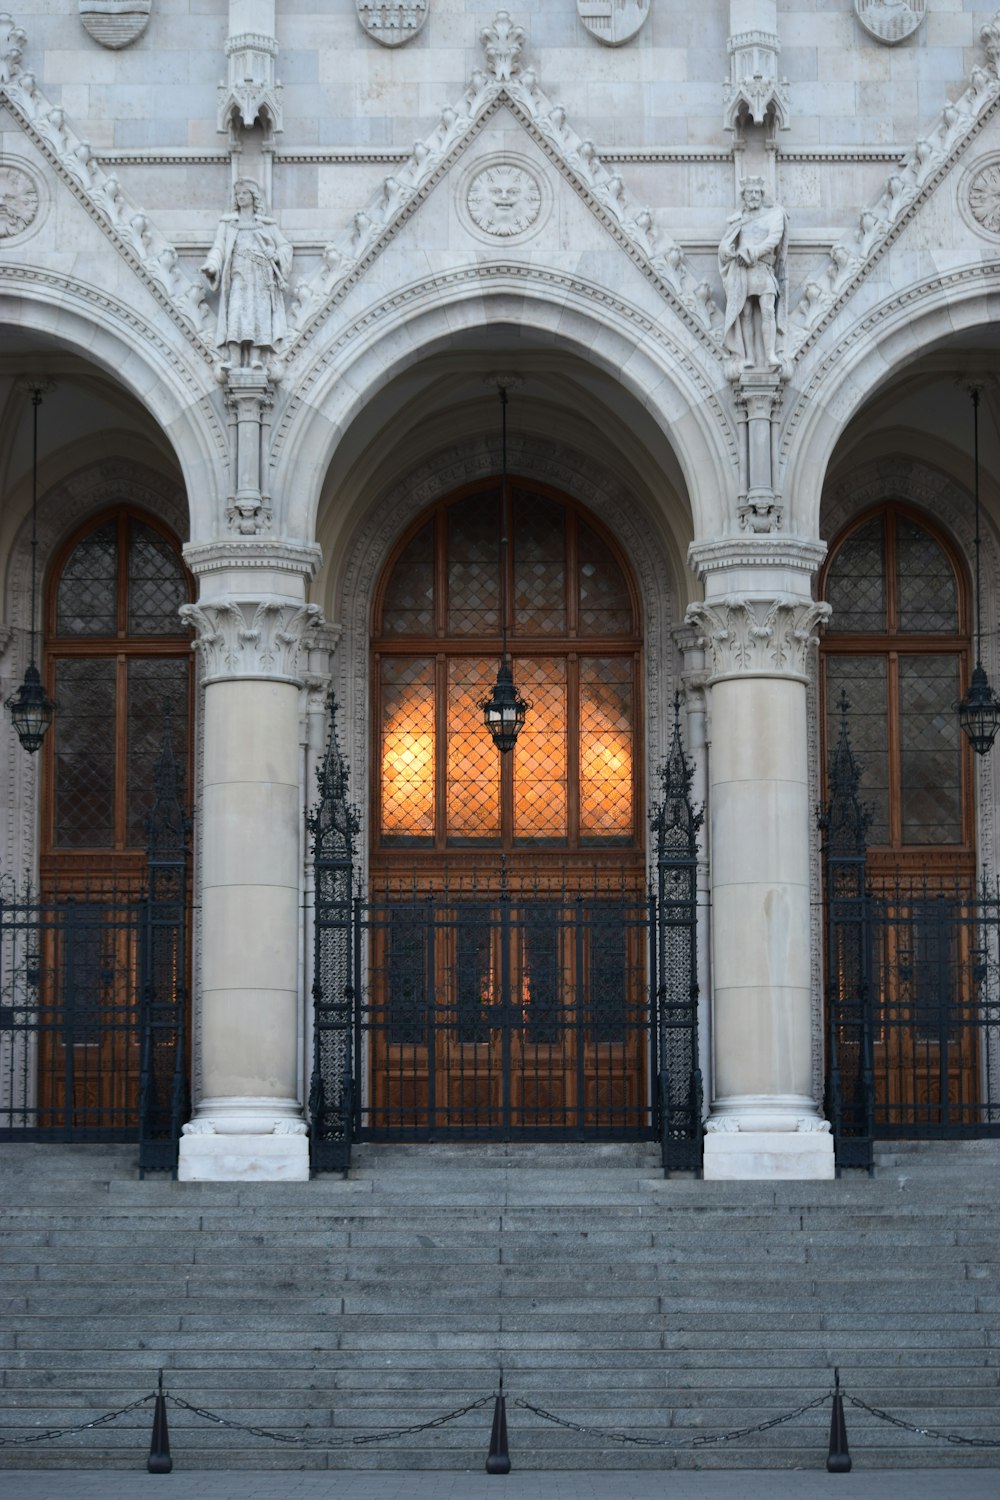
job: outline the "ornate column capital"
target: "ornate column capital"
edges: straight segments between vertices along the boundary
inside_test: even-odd
[[[778,676],[808,681],[809,653],[819,640],[815,629],[832,613],[828,604],[790,596],[760,597],[749,595],[731,595],[714,601],[689,605],[686,617],[688,622],[700,628],[704,645],[711,654],[712,680],[740,676]]]
[[[319,605],[294,602],[278,596],[247,600],[228,598],[210,599],[182,606],[179,614],[198,631],[193,646],[202,654],[205,683],[231,679],[264,679],[302,685],[297,660],[307,632],[321,616]]]

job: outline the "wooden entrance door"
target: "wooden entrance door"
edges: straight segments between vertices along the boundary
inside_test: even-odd
[[[58,709],[43,749],[43,847],[40,867],[42,900],[63,903],[41,933],[39,1002],[43,1023],[38,1076],[40,1116],[50,1127],[75,1132],[135,1131],[140,1063],[138,1016],[141,987],[137,900],[146,880],[147,819],[154,803],[154,772],[169,712],[177,765],[188,767],[192,652],[177,611],[191,594],[177,543],[152,517],[124,508],[90,522],[71,539],[55,563],[46,606],[46,681]]]
[[[643,856],[638,794],[641,641],[634,593],[623,558],[596,521],[562,494],[517,478],[504,494],[495,480],[464,489],[433,507],[401,541],[383,576],[375,607],[373,700],[378,728],[373,768],[370,978],[367,991],[369,1126],[376,1130],[486,1129],[511,1133],[634,1129],[649,1107],[648,1050],[640,1016],[645,1014]],[[484,725],[481,703],[496,679],[503,607],[515,682],[530,706],[514,751],[501,757]],[[599,916],[610,904],[620,909],[612,924]]]

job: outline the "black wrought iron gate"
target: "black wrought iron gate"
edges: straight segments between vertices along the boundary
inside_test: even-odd
[[[830,799],[822,821],[825,839],[828,1054],[828,1115],[832,1122],[838,1165],[872,1168],[875,1139],[976,1137],[1000,1134],[1000,889],[996,882],[937,883],[931,878],[872,877],[865,844],[869,818],[858,797],[860,773],[849,742],[846,699],[841,706],[841,729],[830,777]]]
[[[187,819],[182,803],[168,715],[155,776],[155,799],[148,823],[149,843],[142,874],[116,885],[96,874],[83,886],[43,893],[0,876],[0,1141],[138,1142],[141,1171],[174,1169],[181,1126],[189,1113],[186,1032],[189,954],[188,949]]]
[[[310,1106],[313,1170],[345,1170],[354,1139],[659,1139],[665,1167],[698,1170],[701,1162],[702,1096],[698,1058],[696,925],[698,812],[694,811],[677,715],[672,752],[662,772],[662,798],[652,819],[657,857],[650,886],[633,872],[594,874],[583,887],[568,888],[549,867],[511,879],[504,862],[460,875],[439,871],[433,884],[386,882],[363,893],[353,888],[357,817],[350,806],[331,702],[331,731],[317,805],[310,819],[314,858],[314,1043]]]

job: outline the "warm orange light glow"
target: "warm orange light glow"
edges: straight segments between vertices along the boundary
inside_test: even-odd
[[[383,724],[381,770],[382,829],[385,835],[433,836],[435,816],[435,763],[433,667],[427,660],[404,660],[385,662],[383,672]]]

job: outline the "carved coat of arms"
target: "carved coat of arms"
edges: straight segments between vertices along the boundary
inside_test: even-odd
[[[140,36],[148,24],[152,0],[78,0],[81,22],[93,39],[105,47],[116,50],[126,47]]]
[[[599,41],[610,46],[618,46],[627,42],[637,34],[647,19],[650,11],[652,0],[577,0],[577,9],[583,25]]]
[[[380,0],[356,0],[356,8],[360,22],[373,39],[385,46],[399,46],[408,41],[420,31],[426,21],[429,8],[429,0],[410,0],[406,3],[384,3]]]
[[[894,45],[904,40],[914,33],[923,21],[926,9],[926,0],[853,0],[855,13],[865,31],[877,40],[888,45]]]

